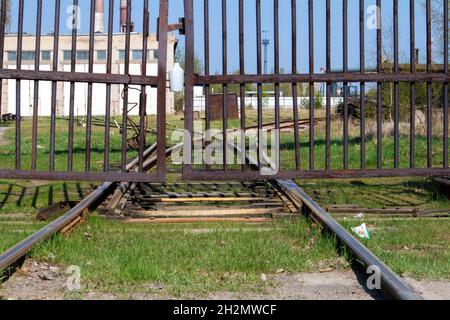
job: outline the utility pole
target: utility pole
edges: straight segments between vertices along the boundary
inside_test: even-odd
[[[270,41],[267,36],[269,31],[265,30],[267,31],[263,31],[264,36],[263,37],[262,43],[264,47],[264,74],[268,74],[268,46],[270,45]]]

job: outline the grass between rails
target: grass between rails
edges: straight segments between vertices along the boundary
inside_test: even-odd
[[[155,284],[162,284],[167,294],[181,296],[191,293],[200,295],[219,291],[230,291],[234,292],[267,290],[271,285],[261,280],[262,273],[269,274],[281,269],[290,272],[316,271],[323,266],[343,267],[343,263],[336,253],[334,241],[323,237],[309,228],[304,219],[298,223],[280,222],[269,225],[228,224],[158,225],[128,225],[107,221],[97,217],[91,217],[88,225],[78,230],[67,239],[57,236],[34,250],[32,256],[45,261],[50,256],[56,256],[56,262],[66,265],[77,265],[81,267],[84,290],[111,291],[127,292],[137,287],[141,288]]]

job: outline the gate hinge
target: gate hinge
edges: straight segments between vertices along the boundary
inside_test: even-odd
[[[179,18],[179,23],[172,24],[168,24],[167,27],[167,32],[170,32],[178,30],[180,35],[185,35],[185,18],[183,17],[184,18]],[[159,26],[160,26],[159,22],[159,18],[158,16],[157,23],[157,41],[159,41],[159,31],[160,33]]]

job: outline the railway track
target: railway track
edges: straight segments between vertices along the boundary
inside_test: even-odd
[[[127,222],[145,222],[154,223],[203,221],[207,222],[223,220],[241,222],[268,222],[277,217],[292,218],[301,213],[321,226],[352,254],[354,261],[365,269],[372,266],[379,267],[383,293],[395,299],[406,300],[419,300],[423,298],[416,292],[360,242],[339,224],[329,213],[306,194],[294,181],[284,180],[273,180],[259,183],[230,183],[176,184],[166,185],[121,183],[107,182],[103,184],[66,213],[43,228],[0,255],[0,270],[7,270],[28,253],[34,246],[60,232],[67,232],[83,220],[93,211],[101,206],[107,199],[107,205],[103,205],[103,212],[107,212],[111,218],[118,219]],[[157,146],[151,146],[144,154],[145,159],[144,166],[145,170],[149,170],[156,165],[156,156],[152,156]],[[126,167],[129,172],[136,170],[138,163],[137,158]],[[182,148],[181,144],[167,150],[167,157],[175,148]],[[202,209],[191,204],[201,203],[205,205]],[[250,159],[250,163],[256,163]]]
[[[275,219],[295,218],[298,214],[297,210],[293,208],[292,203],[286,203],[277,191],[267,182],[242,183],[236,182],[204,182],[199,183],[149,184],[138,184],[127,196],[122,205],[114,210],[104,209],[105,214],[110,218],[129,223],[136,222],[156,223],[207,222],[229,221],[238,222],[271,222]]]

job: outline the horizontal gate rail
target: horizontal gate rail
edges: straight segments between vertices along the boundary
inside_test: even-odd
[[[376,1],[375,16],[376,25],[370,35],[374,43],[376,66],[368,68],[366,63],[369,44],[367,27],[369,1],[328,0],[321,2],[312,0],[268,1],[257,0],[232,2],[227,0],[215,1],[213,9],[211,0],[184,0],[185,8],[186,34],[185,57],[186,61],[185,126],[193,141],[200,125],[206,138],[201,151],[195,143],[187,144],[185,151],[184,178],[188,180],[241,180],[418,176],[450,176],[448,153],[448,84],[450,80],[448,65],[448,0],[440,4],[427,0],[422,4],[416,1]],[[259,168],[270,155],[263,145],[266,129],[278,132],[275,162],[276,170],[269,176],[235,160],[237,155],[227,154],[225,145],[233,138],[250,153],[250,138],[255,138]],[[319,20],[323,23],[326,64],[324,71],[318,72],[316,28]],[[194,105],[194,86],[204,88],[205,120],[194,120],[194,113],[199,107]],[[317,125],[317,84],[324,86],[323,126]],[[339,106],[340,124],[333,114],[332,98],[336,97],[332,90],[338,84],[342,85],[342,101]],[[401,46],[405,46],[405,40],[400,41],[399,17],[402,17],[403,32],[409,32],[409,60],[401,59]],[[420,65],[416,47],[419,27],[426,44],[426,62]],[[204,71],[197,75],[194,68],[197,51],[195,44],[203,42]],[[332,58],[336,52],[331,40],[338,36],[341,42],[342,65],[335,67]],[[251,110],[246,103],[249,94],[256,107],[257,129],[248,129]],[[281,132],[282,114],[286,110],[291,110],[292,130],[288,133]],[[240,122],[230,122],[230,101],[236,100],[238,105]],[[219,108],[211,102],[213,93],[221,96],[221,123],[215,122]],[[213,154],[221,154],[209,163],[211,142],[222,140],[222,151],[219,147]],[[308,110],[307,128],[300,132],[299,119],[303,110]],[[417,112],[424,108],[424,133],[420,133]],[[350,67],[350,50],[359,61],[358,71]],[[211,139],[209,129],[221,127],[220,138]],[[416,102],[420,91],[424,86],[426,98],[423,106]],[[299,56],[308,57],[304,65],[308,71],[300,72]],[[290,86],[290,97],[281,96],[281,85]],[[306,28],[299,28],[299,14],[307,18]],[[306,84],[306,97],[300,97],[300,84]],[[356,42],[350,43],[348,34],[357,32]],[[354,86],[361,93],[354,98],[349,93]],[[421,27],[416,22],[420,13],[426,22]],[[199,152],[203,152],[203,163],[196,162]],[[367,96],[368,90],[375,94],[372,103]],[[443,62],[436,63],[434,56],[438,53]],[[239,67],[236,71],[230,72],[230,63]],[[392,98],[390,104],[384,104],[387,94]],[[265,28],[270,28],[271,38],[265,35]],[[351,119],[356,109],[358,113],[357,121]],[[231,16],[237,22],[232,27],[229,23]],[[349,31],[350,21],[358,28]],[[257,69],[250,71],[249,59]],[[323,15],[318,15],[319,7],[326,10]],[[337,27],[334,21],[338,18],[343,22]],[[405,31],[404,20],[409,21],[409,28]],[[438,33],[441,44],[432,38]],[[390,51],[392,60],[384,51],[387,47]],[[288,107],[281,107],[287,100],[291,100]],[[271,101],[273,110],[264,106]],[[267,53],[271,41],[272,55]],[[287,66],[287,72],[282,72],[282,65]],[[266,98],[267,93],[273,95],[272,100]],[[303,44],[299,41],[301,32],[303,36]],[[406,122],[408,134],[403,133]],[[284,140],[285,150],[279,147]],[[393,132],[384,133],[391,126]],[[286,49],[291,57],[286,60]],[[273,70],[268,70],[268,59]],[[369,138],[368,130],[375,131]],[[241,131],[241,140],[235,134]],[[387,31],[391,32],[389,37],[383,34]],[[270,117],[272,123],[268,124],[266,118]],[[338,128],[340,137],[336,138]],[[216,64],[213,71],[213,59]]]
[[[145,85],[150,86],[157,87],[158,81],[158,77],[154,76],[125,75],[123,74],[110,74],[105,78],[105,74],[97,73],[76,72],[48,71],[22,70],[8,69],[0,69],[0,78],[4,79],[27,80],[48,81],[69,82],[88,83],[111,84]]]
[[[168,21],[168,0],[160,0],[157,7],[148,0],[121,0],[119,9],[115,0],[70,1],[68,9],[62,6],[65,2],[56,0],[51,5],[42,0],[18,0],[8,14],[6,0],[0,0],[1,9],[0,20],[0,117],[8,111],[7,118],[14,121],[14,127],[9,128],[2,125],[2,133],[14,132],[14,147],[6,140],[0,148],[0,179],[32,179],[47,180],[160,182],[165,179],[166,120]],[[148,174],[144,169],[145,150],[149,143],[145,134],[152,129],[156,134],[158,162],[155,170]],[[147,92],[148,88],[155,88],[157,116],[155,123],[149,124],[147,116]],[[147,75],[147,53],[157,45],[157,75]],[[135,32],[132,20],[132,6],[138,4],[142,14],[142,26]],[[156,15],[159,9],[158,38],[150,35],[150,12]],[[126,166],[129,158],[138,156],[138,172],[126,172]],[[36,21],[32,35],[27,29],[29,25],[25,19],[35,10]],[[100,120],[94,116],[94,107],[98,111],[100,98],[106,102]],[[66,24],[70,34],[64,34],[61,26],[65,19],[62,15],[66,10],[69,17]],[[51,33],[43,29],[43,19],[53,20]],[[88,35],[80,35],[81,19],[87,21]],[[113,143],[111,131],[119,128],[121,141]],[[28,106],[24,103],[26,92],[23,85],[30,83]],[[41,96],[48,87],[50,99],[46,103]],[[138,103],[133,103],[130,91],[138,92]],[[48,119],[41,115],[41,108],[49,108]],[[138,110],[136,120],[129,116],[132,109]],[[106,71],[102,74],[95,67],[101,63]],[[15,111],[11,109],[8,99],[15,100]],[[24,108],[29,106],[29,119],[25,118]],[[80,101],[83,105],[83,116],[78,113]],[[132,64],[139,66],[140,72],[130,68]],[[121,119],[120,124],[112,117],[118,114]],[[115,23],[115,16],[120,16],[120,26]],[[156,39],[157,43],[149,46],[149,39]],[[15,84],[15,95],[11,94],[11,84]],[[141,53],[136,57],[131,55],[132,50]],[[103,85],[101,93],[96,91],[99,84]],[[95,130],[94,126],[104,127],[104,131]],[[32,60],[29,56],[29,52],[35,52]],[[44,51],[49,55],[46,59],[42,57]],[[48,68],[42,68],[44,59]],[[80,93],[80,84],[86,85]],[[83,41],[87,49],[80,48]],[[112,51],[119,53],[118,60]],[[10,158],[15,155],[14,164]],[[78,56],[82,50],[84,55]]]

